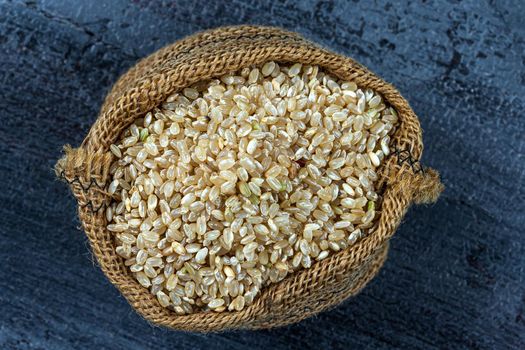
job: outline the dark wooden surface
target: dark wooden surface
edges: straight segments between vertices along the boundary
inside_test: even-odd
[[[0,349],[193,349],[216,348],[241,349],[345,348],[368,349],[402,348],[407,349],[525,349],[525,219],[524,212],[525,36],[523,1],[427,1],[410,3],[393,1],[177,1],[10,1],[0,0],[0,173],[3,186],[0,195]],[[93,122],[105,94],[118,76],[143,56],[192,32],[221,25],[245,23],[278,25],[299,32],[332,49],[356,58],[387,80],[397,85],[419,116],[425,131],[425,163],[440,170],[447,188],[437,205],[412,208],[392,241],[390,257],[381,273],[361,294],[333,310],[293,326],[274,330],[203,335],[176,332],[151,326],[135,313],[95,265],[76,216],[75,203],[65,185],[55,180],[52,169],[64,143],[79,144]]]

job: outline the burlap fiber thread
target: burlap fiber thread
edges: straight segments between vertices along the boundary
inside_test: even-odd
[[[78,213],[93,252],[101,268],[108,278],[121,292],[138,313],[155,324],[190,331],[218,331],[230,329],[247,329],[270,328],[296,322],[338,304],[361,290],[376,274],[385,261],[389,241],[411,203],[429,203],[436,200],[443,188],[436,171],[422,167],[418,162],[423,151],[422,132],[418,119],[407,102],[394,87],[382,80],[352,59],[328,51],[306,40],[297,34],[271,27],[237,26],[205,31],[183,39],[143,59],[119,79],[106,98],[98,118],[79,148],[65,147],[65,155],[56,165],[57,174],[68,182],[78,202]],[[306,269],[292,274],[282,281],[264,288],[252,305],[238,312],[202,312],[181,316],[161,306],[153,295],[136,281],[122,259],[116,254],[113,236],[106,228],[105,208],[111,199],[105,190],[109,179],[109,166],[114,159],[109,147],[132,122],[163,102],[169,95],[196,82],[225,74],[248,66],[261,65],[269,60],[317,65],[337,78],[355,81],[359,87],[373,89],[382,95],[387,102],[397,110],[400,122],[392,139],[393,152],[386,160],[381,170],[378,187],[383,196],[377,227],[374,232],[347,249],[336,253]]]

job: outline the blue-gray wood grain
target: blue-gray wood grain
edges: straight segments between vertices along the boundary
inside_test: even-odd
[[[240,1],[69,1],[0,1],[0,170],[2,185],[0,201],[0,347],[6,349],[128,349],[167,348],[190,349],[218,348],[241,349],[346,348],[373,349],[392,348],[525,349],[525,238],[524,234],[525,120],[525,28],[522,23],[525,12],[524,1],[449,1],[441,0],[412,3],[393,1]],[[390,257],[381,273],[361,294],[333,310],[293,326],[267,331],[247,331],[205,335],[183,333],[153,327],[137,316],[95,265],[76,216],[75,202],[64,184],[56,181],[51,170],[65,142],[78,145],[90,127],[111,84],[138,59],[171,42],[196,31],[222,25],[245,23],[276,25],[297,31],[331,49],[354,57],[400,89],[421,119],[426,147],[424,163],[440,170],[447,188],[437,205],[412,208],[392,241]]]

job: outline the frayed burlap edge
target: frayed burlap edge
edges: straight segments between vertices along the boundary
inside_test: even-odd
[[[207,332],[231,329],[248,329],[269,328],[293,323],[336,305],[360,291],[376,274],[385,261],[388,249],[388,241],[395,231],[411,203],[429,203],[435,201],[443,189],[437,171],[421,167],[418,163],[423,150],[421,130],[418,119],[407,102],[396,89],[351,59],[325,50],[293,33],[272,27],[238,26],[215,29],[196,34],[164,48],[141,61],[120,78],[106,98],[100,114],[80,148],[65,147],[65,155],[56,165],[56,174],[69,183],[78,202],[79,217],[101,269],[139,314],[155,324],[182,330]],[[391,144],[397,151],[388,157],[380,173],[379,185],[383,190],[383,198],[375,231],[351,247],[332,255],[308,269],[296,272],[277,284],[266,287],[250,306],[239,312],[209,313],[202,312],[181,316],[161,306],[153,295],[138,284],[115,251],[113,236],[106,228],[105,208],[111,199],[106,192],[109,167],[113,159],[108,147],[132,121],[160,104],[171,94],[189,85],[249,66],[261,64],[270,60],[319,65],[326,71],[342,79],[355,81],[360,87],[375,89],[398,111],[400,122]]]

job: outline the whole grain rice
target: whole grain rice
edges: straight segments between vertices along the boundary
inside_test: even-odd
[[[278,282],[297,269],[309,268],[313,262],[324,259],[334,252],[348,247],[373,230],[376,202],[379,197],[374,186],[378,168],[389,151],[388,142],[397,122],[397,112],[382,101],[382,97],[370,89],[362,90],[354,82],[337,80],[316,66],[281,64],[271,61],[259,67],[248,67],[236,72],[194,85],[168,97],[169,102],[138,119],[124,131],[119,142],[109,147],[116,158],[110,169],[112,180],[107,189],[115,199],[106,210],[109,231],[114,232],[117,240],[116,253],[122,256],[140,284],[156,296],[160,304],[182,314],[201,309],[218,312],[240,310],[251,304],[263,287]]]

